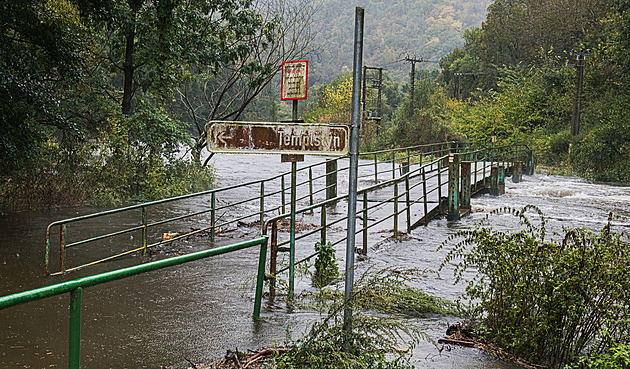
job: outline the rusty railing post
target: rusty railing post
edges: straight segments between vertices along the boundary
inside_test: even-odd
[[[422,174],[423,194],[424,214],[423,216],[425,220],[424,226],[428,225],[428,202],[427,195],[426,174],[426,167],[422,167]]]
[[[142,213],[142,240],[143,254],[146,255],[147,251],[147,237],[148,232],[147,225],[147,210],[145,206],[144,205],[141,209]]]
[[[320,235],[320,241],[321,245],[325,245],[327,242],[327,222],[326,207],[327,206],[323,205],[320,208],[320,222],[321,226]]]
[[[270,273],[269,286],[269,296],[270,300],[275,299],[276,294],[277,264],[278,242],[278,227],[277,220],[273,220],[272,224],[270,246],[270,268],[269,275]]]
[[[65,238],[66,230],[66,225],[65,223],[61,225],[60,230],[60,270],[62,274],[65,273],[66,268],[65,267]]]
[[[260,220],[261,228],[265,227],[264,226],[265,202],[264,204],[265,193],[264,182],[265,181],[261,181],[260,196]]]
[[[282,209],[282,213],[285,214],[286,212],[286,208],[285,189],[285,178],[284,173],[281,177],[281,197]]]
[[[338,163],[337,159],[332,160],[326,160],[326,200],[329,200],[333,198],[337,197],[337,183]]]

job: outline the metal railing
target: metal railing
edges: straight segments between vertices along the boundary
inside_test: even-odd
[[[179,256],[169,258],[81,278],[14,294],[0,297],[0,310],[6,308],[66,293],[70,294],[69,369],[78,369],[80,365],[81,324],[82,308],[82,294],[83,288],[105,283],[164,268],[235,251],[260,245],[260,249],[253,317],[257,320],[260,315],[268,238],[264,236],[253,240]]]
[[[444,187],[450,185],[443,177],[449,170],[449,155],[453,152],[471,148],[462,146],[451,150],[433,151],[428,155],[409,153],[400,159],[392,155],[391,164],[402,160],[399,177],[395,166],[391,168],[392,178],[358,190],[358,201],[361,207],[357,211],[357,216],[361,224],[356,231],[356,235],[361,237],[361,248],[356,250],[367,256],[369,240],[369,230],[374,230],[388,221],[392,224],[392,236],[398,239],[400,231],[400,221],[399,216],[404,214],[405,229],[408,234],[414,226],[428,223],[433,217],[443,212],[447,199],[443,197]],[[296,235],[293,226],[281,241],[278,230],[280,221],[290,218],[291,214],[287,212],[267,220],[262,233],[270,236],[270,262],[268,278],[270,279],[270,299],[276,296],[276,276],[289,270],[288,282],[290,299],[293,291],[295,266],[305,262],[317,255],[317,251],[297,261],[290,258],[289,263],[278,271],[278,251],[290,251],[296,242],[315,237],[322,244],[329,242],[334,246],[346,242],[347,237],[345,233],[332,241],[327,230],[346,223],[347,215],[331,217],[327,213],[327,209],[335,204],[348,198],[346,194],[297,209],[295,214],[306,214],[319,210],[320,224]],[[459,152],[459,159],[470,163],[470,174],[471,195],[488,186],[492,168],[501,167],[506,168],[517,162],[525,161],[531,152],[524,146],[503,146]],[[416,220],[412,219],[411,210],[415,204],[422,205],[423,216]],[[376,154],[390,155],[392,151],[383,151]],[[412,170],[412,164],[415,160],[419,165]],[[380,198],[386,190],[390,191],[385,198]],[[423,157],[431,157],[431,161],[425,161]],[[376,169],[373,175],[378,178]],[[418,155],[420,159],[412,160]]]
[[[206,232],[214,244],[216,234],[225,227],[238,225],[240,221],[246,224],[263,226],[266,217],[274,213],[285,214],[289,205],[287,177],[291,178],[289,171],[272,177],[181,196],[119,208],[53,222],[46,228],[45,249],[45,270],[47,274],[61,274],[138,252],[147,252],[148,249]],[[452,152],[461,152],[471,146],[457,141],[364,153],[360,154],[359,180],[373,180],[375,184],[401,175],[413,165],[425,163]],[[298,178],[297,189],[300,194],[296,199],[297,203],[312,205],[337,196],[337,177],[348,169],[347,158],[336,158],[303,167],[297,170]],[[194,200],[197,210],[184,212],[175,216],[159,218],[155,209],[163,205],[172,206],[187,200]],[[184,220],[188,222],[198,221],[202,226],[189,232],[183,232],[167,239],[162,236],[170,230],[161,228]],[[66,254],[71,249],[81,249],[89,244],[96,245],[89,250],[88,255],[96,256],[94,260],[71,265]],[[52,247],[53,239],[51,235],[58,231],[58,271],[51,271]],[[130,226],[118,226],[121,222],[110,219],[134,212],[138,214],[136,223]],[[104,255],[102,244],[117,237],[122,248]],[[84,224],[97,221],[102,230],[81,238],[86,232]],[[70,235],[67,229],[71,226],[81,230]],[[253,195],[243,196],[245,190]],[[129,241],[130,237],[138,241]]]

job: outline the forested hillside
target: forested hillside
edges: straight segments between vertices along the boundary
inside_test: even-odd
[[[389,1],[371,0],[360,1],[356,0],[322,0],[315,17],[315,29],[320,31],[315,38],[323,47],[312,59],[311,77],[313,83],[320,83],[332,80],[336,75],[352,67],[354,24],[354,8],[359,5],[365,9],[364,49],[364,65],[387,68],[391,73],[399,77],[409,72],[408,68],[397,61],[407,53],[421,56],[428,60],[437,61],[455,48],[463,45],[462,33],[466,28],[479,27],[486,16],[486,9],[492,0],[393,0]],[[433,69],[439,67],[436,63],[426,64]]]

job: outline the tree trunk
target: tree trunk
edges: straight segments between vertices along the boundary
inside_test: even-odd
[[[126,46],[125,51],[125,57],[123,67],[124,76],[123,89],[122,112],[125,115],[130,115],[132,106],[133,88],[133,77],[135,69],[133,58],[135,42],[136,24],[136,16],[141,4],[141,1],[135,0],[130,0],[128,3],[131,9],[131,18],[129,21],[125,35]]]

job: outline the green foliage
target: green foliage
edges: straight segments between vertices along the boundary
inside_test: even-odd
[[[475,268],[478,276],[466,282],[467,298],[476,303],[477,312],[481,318],[485,335],[510,352],[533,362],[556,368],[576,362],[586,351],[595,357],[602,354],[613,354],[630,343],[627,332],[630,327],[630,265],[628,236],[612,232],[610,222],[598,234],[581,229],[565,229],[563,233],[547,239],[544,217],[538,209],[528,206],[519,211],[512,211],[520,220],[522,230],[506,232],[497,231],[487,226],[477,225],[474,230],[460,231],[439,246],[453,245],[441,266],[457,261],[455,272],[458,281],[462,280],[464,271]],[[525,214],[534,209],[540,216],[540,225],[534,225]]]
[[[240,86],[241,90],[260,85],[257,74],[274,69],[272,64],[255,62],[274,36],[275,15],[265,25],[250,0],[196,0],[185,2],[166,0],[44,1],[26,0],[5,2],[0,5],[0,118],[1,193],[4,206],[75,205],[88,202],[108,204],[167,196],[195,189],[207,188],[212,182],[212,171],[201,167],[199,160],[191,165],[175,158],[181,148],[192,145],[173,103],[174,89],[198,73],[211,80],[231,65],[239,65],[250,79]],[[243,106],[252,100],[249,95]]]
[[[324,287],[339,276],[339,272],[334,248],[330,242],[325,244],[318,243],[315,244],[315,249],[317,256],[314,263],[315,271],[313,275],[313,283],[319,288]]]
[[[590,355],[582,357],[579,364],[570,367],[573,368],[605,369],[625,369],[630,368],[630,344],[620,344],[610,348],[608,352],[596,355]]]
[[[428,296],[415,288],[409,287],[408,283],[424,274],[419,271],[405,271],[385,269],[374,273],[366,273],[355,283],[353,299],[351,303],[353,312],[351,332],[344,332],[343,327],[343,311],[347,307],[343,302],[343,294],[331,292],[330,288],[324,288],[310,298],[321,299],[327,311],[325,318],[311,326],[304,337],[291,344],[292,348],[289,352],[275,357],[271,367],[278,368],[374,368],[393,369],[414,368],[408,361],[412,349],[419,340],[427,337],[419,330],[401,319],[402,316],[414,316],[427,313],[450,313],[453,305],[436,298]],[[398,348],[404,341],[408,347],[402,349]],[[373,314],[376,310],[381,314]]]
[[[465,313],[458,308],[456,304],[438,297],[432,296],[410,285],[426,275],[428,271],[414,270],[401,270],[390,268],[368,275],[365,279],[365,285],[370,287],[363,289],[355,295],[354,305],[365,311],[373,310],[383,313],[407,316],[424,316],[428,314],[435,314],[460,316]]]

